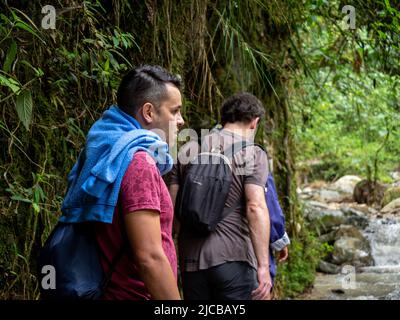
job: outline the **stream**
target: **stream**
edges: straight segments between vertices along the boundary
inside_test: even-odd
[[[364,236],[368,239],[371,247],[371,252],[374,262],[373,266],[362,267],[356,270],[350,266],[346,266],[342,268],[342,272],[338,274],[331,274],[317,273],[313,288],[311,292],[302,296],[301,299],[314,300],[400,300],[400,218],[396,217],[373,217],[363,232]]]

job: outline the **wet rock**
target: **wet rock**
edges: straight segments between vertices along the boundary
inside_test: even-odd
[[[333,202],[341,202],[345,199],[345,195],[342,194],[337,191],[333,190],[326,189],[322,189],[312,197],[314,198],[312,199],[322,202],[328,202],[326,203]]]
[[[332,244],[339,239],[343,237],[349,237],[356,238],[362,241],[366,241],[366,239],[359,229],[357,227],[350,225],[345,225],[343,224],[337,227],[334,227],[332,231],[328,233],[322,235],[318,238],[320,242],[326,242],[330,244]]]
[[[346,218],[343,212],[335,207],[334,205],[328,205],[328,204],[316,201],[308,201],[304,203],[304,216],[308,223],[309,223],[309,227],[319,235],[325,234],[331,231],[336,227],[346,222]]]
[[[346,213],[346,208],[349,214],[357,212],[358,213],[362,215],[367,216],[372,215],[372,216],[377,214],[378,212],[376,209],[365,204],[359,204],[354,202],[352,203],[347,204],[347,206],[342,206],[342,210]],[[347,209],[353,209],[350,211]]]
[[[334,263],[338,265],[343,265],[347,264],[355,267],[359,267],[373,265],[373,259],[371,255],[371,251],[370,246],[368,242],[365,238],[362,240],[358,238],[345,236],[339,239],[335,242],[331,260]]]
[[[346,219],[346,224],[347,224],[351,225],[360,229],[365,229],[369,224],[369,219],[363,216],[351,216]]]
[[[318,237],[319,242],[324,243],[332,244],[337,240],[336,236],[337,230],[333,230],[333,231],[323,234],[322,235]]]
[[[341,209],[344,214],[346,218],[346,220],[345,224],[350,225],[351,225],[360,229],[364,229],[368,226],[369,222],[369,220],[365,215],[363,212],[356,210],[353,208],[348,207],[344,207]]]
[[[331,289],[331,292],[337,294],[345,294],[345,291],[342,289]]]
[[[392,178],[396,181],[400,181],[400,171],[394,171],[389,173]]]
[[[380,212],[384,214],[396,214],[400,213],[400,198],[399,198],[392,201],[383,208]]]
[[[398,287],[397,289],[390,293],[385,297],[385,300],[400,300],[400,290]]]
[[[307,201],[305,204],[306,208],[322,210],[320,209],[330,209],[329,205],[326,204],[321,202],[310,200],[312,201]]]
[[[354,187],[355,189],[356,184],[362,180],[360,177],[352,175],[346,175],[337,180],[337,181],[330,186],[330,189],[335,190],[348,195],[353,195]]]
[[[317,232],[318,235],[324,234],[330,232],[333,228],[345,223],[346,219],[345,215],[341,210],[325,209],[318,207],[308,206],[305,216],[308,222],[311,229]]]
[[[336,274],[340,273],[341,269],[340,267],[334,264],[321,260],[318,265],[317,270],[318,271],[328,274]]]
[[[394,200],[400,198],[400,186],[396,186],[398,187],[391,187],[386,190],[383,197],[382,203],[382,207],[384,207]]]
[[[305,200],[312,199],[317,192],[317,191],[309,187],[305,187],[304,189],[303,189],[298,188],[297,191],[298,195],[299,193],[300,198],[304,199]]]
[[[337,231],[336,232],[336,240],[341,239],[339,238],[347,237],[356,238],[363,242],[367,241],[366,239],[360,231],[355,227],[351,225],[340,225]]]

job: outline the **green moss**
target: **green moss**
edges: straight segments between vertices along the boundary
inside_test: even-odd
[[[289,248],[289,257],[287,262],[278,264],[276,284],[276,289],[279,295],[279,298],[292,298],[304,292],[305,289],[312,285],[315,278],[315,271],[319,261],[323,257],[332,249],[328,246],[317,241],[315,237],[310,234],[306,234],[300,239],[293,239]]]
[[[392,201],[398,198],[400,198],[400,185],[399,187],[395,187],[387,189],[384,194],[384,196],[382,202],[382,207],[386,206],[388,204]]]

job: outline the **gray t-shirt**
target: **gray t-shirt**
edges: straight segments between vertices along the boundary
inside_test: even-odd
[[[246,218],[244,184],[253,184],[265,187],[268,175],[268,159],[266,153],[260,148],[256,146],[249,146],[235,154],[232,162],[233,180],[229,194],[224,207],[230,207],[237,206],[235,210],[219,222],[215,230],[204,237],[200,237],[192,234],[182,226],[180,232],[178,240],[178,248],[181,271],[196,271],[210,268],[229,261],[242,261],[247,262],[257,270],[257,261],[252,244],[249,231],[248,222]],[[204,138],[207,143],[206,149],[209,151],[216,147],[224,150],[233,144],[244,140],[244,137],[227,130],[220,130],[222,131],[212,133]],[[185,165],[178,164],[173,167],[168,178],[168,184],[180,184],[180,178],[184,176],[185,172]]]

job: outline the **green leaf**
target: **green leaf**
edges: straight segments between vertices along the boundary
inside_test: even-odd
[[[24,30],[28,32],[37,37],[39,36],[37,34],[29,25],[22,21],[18,21],[15,25],[16,27]]]
[[[15,23],[15,27],[19,28],[20,29],[24,30],[28,32],[39,39],[44,43],[46,42],[41,38],[39,34],[32,29],[32,27],[17,17],[14,19],[18,22]]]
[[[15,59],[17,51],[17,45],[15,41],[13,41],[10,46],[7,52],[7,53],[4,64],[3,69],[6,73],[10,71],[11,67],[12,64]]]
[[[40,211],[40,206],[36,203],[32,203],[33,208],[35,212],[35,213],[39,213]]]
[[[107,71],[105,72],[109,71],[109,69],[110,61],[108,57],[107,59],[104,66],[104,71]]]
[[[20,84],[17,80],[15,80],[12,78],[8,78],[1,75],[0,76],[0,85],[1,85],[5,86],[9,88],[14,92],[12,93],[17,93],[20,89],[21,85]]]
[[[44,73],[42,69],[40,68],[35,68],[31,63],[26,60],[21,60],[20,63],[21,64],[25,65],[30,68],[35,72],[36,77],[40,77],[44,75]]]
[[[32,110],[33,106],[31,92],[27,90],[25,90],[17,96],[16,103],[16,109],[20,120],[28,131],[29,131],[29,127],[31,120],[32,114]]]
[[[15,195],[10,198],[13,200],[19,201],[27,203],[32,203],[32,201],[28,199],[24,198],[23,197],[18,195]]]
[[[113,41],[114,47],[118,47],[119,45],[119,41],[117,37],[112,37]]]

